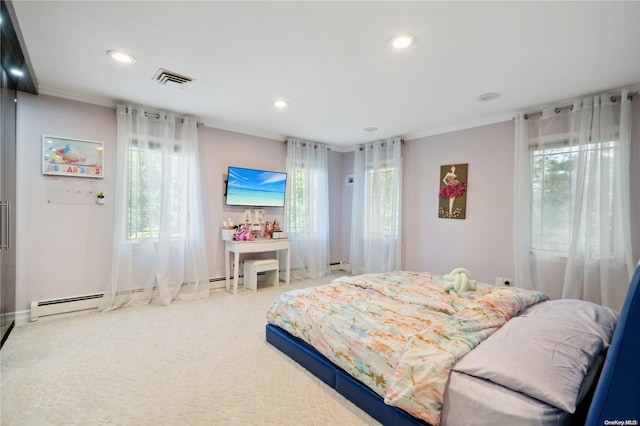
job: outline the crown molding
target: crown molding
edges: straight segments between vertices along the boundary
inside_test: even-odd
[[[205,119],[202,122],[204,126],[220,130],[226,131],[273,140],[284,141],[287,137],[281,134],[263,131],[255,129],[248,128],[237,126],[232,125],[227,123],[223,123]]]
[[[470,122],[457,124],[450,126],[440,128],[417,133],[409,134],[402,137],[405,141],[413,140],[436,135],[464,130],[507,121],[512,120],[517,115],[516,112],[492,117],[485,119]]]
[[[103,97],[93,96],[86,95],[54,88],[44,87],[41,86],[39,89],[39,93],[43,95],[47,95],[60,98],[81,102],[87,103],[100,106],[110,107],[114,107],[118,102],[116,99]]]

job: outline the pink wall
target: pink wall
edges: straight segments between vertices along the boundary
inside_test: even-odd
[[[114,109],[42,95],[36,96],[19,92],[18,106],[17,311],[27,310],[31,301],[101,292],[108,278],[113,215],[116,125]],[[404,144],[403,269],[446,273],[455,267],[464,266],[480,281],[493,283],[496,276],[513,278],[513,157],[514,123],[510,121],[408,141]],[[262,138],[206,127],[199,127],[201,167],[209,271],[212,278],[224,277],[223,244],[219,235],[219,225],[229,217],[239,223],[245,208],[225,207],[223,195],[225,174],[229,165],[284,171],[286,151],[283,141]],[[100,141],[105,143],[105,179],[94,181],[95,188],[108,194],[105,206],[48,203],[51,190],[74,179],[44,177],[41,173],[41,139],[43,134]],[[352,188],[344,185],[345,175],[353,172],[353,152],[342,153],[332,150],[329,155],[330,215],[330,261],[349,261]],[[469,163],[469,189],[466,220],[438,219],[437,214],[440,166],[453,163]],[[633,102],[633,115],[631,175],[632,212],[640,211],[640,102]],[[640,215],[631,214],[637,231],[632,237],[635,260],[640,256]],[[283,209],[266,209],[267,218],[282,220]]]
[[[77,296],[104,291],[110,266],[113,219],[113,197],[115,185],[116,137],[116,118],[114,109],[65,100],[44,95],[38,96],[18,92],[17,183],[17,245],[16,310],[27,310],[31,302],[44,299]],[[104,142],[104,179],[96,179],[42,176],[42,136],[46,135]],[[105,193],[105,205],[87,204],[67,204],[55,202],[61,192],[75,189],[101,191]]]
[[[346,262],[350,262],[350,244],[352,216],[353,186],[342,186],[342,196],[343,208],[341,216],[342,224],[342,231],[339,237],[339,243],[341,247],[341,257],[332,260],[341,260]],[[344,179],[347,174],[353,174],[354,166],[354,151],[343,153],[343,165],[342,174]]]
[[[42,95],[36,96],[19,92],[18,126],[17,311],[26,310],[33,301],[103,292],[109,275],[113,226],[116,156],[116,122],[114,109]],[[223,194],[228,165],[284,171],[286,148],[283,142],[200,126],[199,133],[202,185],[204,201],[205,232],[211,237],[207,239],[208,268],[212,279],[224,276],[224,247],[220,236],[219,225],[230,216],[237,223],[243,218],[244,208],[225,206]],[[104,142],[105,149],[105,179],[58,178],[46,177],[41,174],[41,142],[43,134]],[[79,186],[94,188],[107,194],[104,207],[93,204],[57,204],[48,202],[52,191]],[[282,221],[283,209],[266,209],[267,218]],[[224,286],[223,281],[213,285]]]
[[[514,278],[513,233],[513,213],[514,121],[509,121],[408,141],[403,147],[404,174],[403,211],[404,224],[403,261],[404,269],[445,273],[458,266],[467,267],[478,280],[493,284],[496,277]],[[454,163],[469,163],[469,187],[467,201],[467,216],[465,220],[441,219],[437,217],[440,166]],[[636,214],[640,209],[640,101],[632,102],[631,169],[630,181],[633,260],[637,262],[640,257],[640,215]],[[560,295],[549,294],[554,298]]]
[[[403,260],[404,269],[446,273],[457,267],[466,267],[477,280],[493,284],[496,276],[514,278],[513,253],[513,221],[512,217],[513,195],[513,157],[514,123],[509,121],[490,125],[408,141],[403,146],[404,187],[403,198]],[[468,163],[468,182],[467,211],[465,220],[438,218],[438,194],[440,182],[440,167],[444,165]]]
[[[213,278],[224,277],[225,273],[224,256],[224,245],[220,235],[220,228],[222,221],[231,218],[235,223],[239,223],[243,220],[245,208],[226,206],[224,199],[225,182],[229,166],[233,166],[278,171],[285,171],[286,147],[282,141],[269,139],[201,126],[198,131],[200,161],[202,181],[205,228],[207,236],[207,250],[209,274]],[[284,208],[265,208],[266,219],[270,221],[276,219],[282,223]],[[217,283],[213,286],[221,286],[225,283]]]
[[[343,226],[342,213],[346,207],[343,203],[343,197],[341,196],[344,186],[344,176],[343,172],[344,162],[344,154],[336,151],[329,151],[328,158],[329,204],[329,223],[330,229],[329,246],[329,262],[337,262],[344,260],[342,256],[342,247],[341,240],[343,232]]]
[[[27,310],[32,301],[75,296],[103,292],[109,276],[113,226],[116,159],[116,121],[114,109],[44,95],[36,96],[20,92],[18,108],[17,295],[17,311]],[[285,171],[286,145],[280,140],[268,139],[201,126],[198,130],[207,250],[208,266],[211,279],[225,276],[224,248],[219,229],[222,222],[230,217],[238,224],[244,216],[244,207],[229,207],[224,205],[224,183],[229,165],[279,171]],[[105,149],[105,179],[58,178],[46,177],[41,174],[41,143],[43,134],[104,142]],[[330,199],[331,223],[331,260],[343,261],[342,230],[343,207],[342,190],[344,184],[343,167],[343,153],[331,152],[329,156],[330,170],[330,194],[340,194]],[[48,202],[52,190],[86,185],[107,195],[104,207],[93,204],[53,204]],[[265,213],[268,220],[278,219],[282,223],[284,208],[266,208]],[[224,282],[216,281],[214,287],[224,286]]]

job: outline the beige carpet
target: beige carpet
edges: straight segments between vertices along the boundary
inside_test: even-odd
[[[341,274],[335,274],[320,280],[295,282],[289,287],[260,287],[258,292],[241,291],[236,297],[224,291],[216,291],[208,298],[193,302],[176,302],[167,307],[153,305],[121,309],[107,313],[87,312],[47,318],[15,328],[1,351],[1,425],[352,425],[374,425],[378,423],[264,340],[265,311],[280,292],[328,282]]]

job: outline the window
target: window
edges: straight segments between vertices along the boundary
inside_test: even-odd
[[[181,147],[173,141],[151,141],[143,148],[135,141],[129,146],[127,218],[127,240],[153,239],[160,237],[160,221],[163,204],[168,203],[165,207],[169,209],[169,237],[176,237],[181,235],[180,213],[181,209],[183,170]]]
[[[308,170],[301,168],[294,169],[292,187],[292,195],[293,201],[291,205],[289,221],[289,227],[288,231],[292,233],[299,233],[305,231],[305,226],[309,216],[308,211],[309,203],[305,203],[305,197],[309,197],[309,177],[310,173]]]
[[[570,246],[574,216],[577,185],[583,184],[595,170],[590,170],[586,165],[598,164],[599,171],[609,177],[599,184],[600,211],[609,228],[613,228],[613,215],[614,155],[616,146],[615,142],[594,143],[581,146],[571,146],[568,141],[550,143],[531,148],[532,187],[531,192],[531,247],[533,251],[559,255],[567,255]],[[590,221],[592,229],[586,229],[577,234],[583,240],[589,233],[597,232],[600,224],[596,221]],[[579,153],[582,149],[582,173],[578,176]],[[609,242],[608,255],[613,254],[613,238]],[[600,253],[601,247],[590,247],[591,253]],[[587,161],[583,159],[596,155],[599,161]],[[578,247],[584,247],[584,241],[579,242]]]
[[[365,216],[365,231],[369,236],[380,235],[395,237],[399,235],[399,223],[398,210],[396,207],[396,170],[392,167],[383,166],[379,168],[371,167],[367,169],[365,177],[365,208],[368,210]]]

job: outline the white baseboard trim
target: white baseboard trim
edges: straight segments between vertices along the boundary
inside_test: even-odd
[[[330,265],[330,271],[332,272],[341,271],[350,272],[351,268],[351,266],[348,262],[340,261],[338,262],[331,262]]]
[[[20,310],[22,311],[17,311],[15,314],[15,324],[17,325],[21,325],[29,323],[31,319],[30,320],[31,316],[30,310]]]

